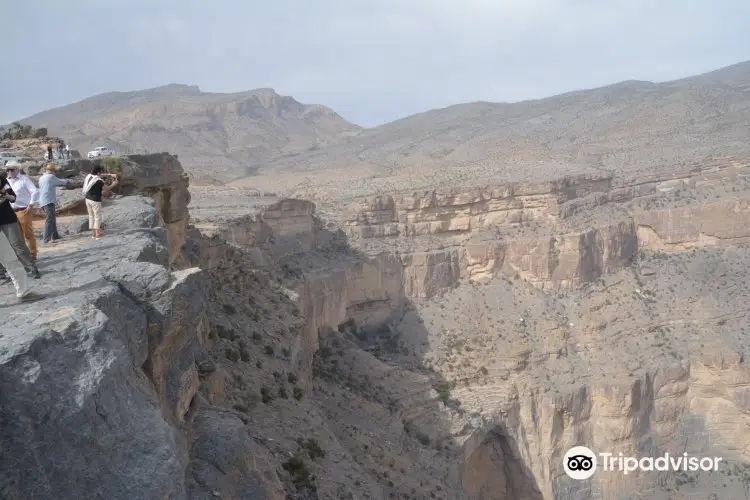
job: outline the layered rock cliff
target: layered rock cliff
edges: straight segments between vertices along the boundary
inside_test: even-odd
[[[619,493],[640,491],[644,498],[678,498],[682,491],[719,491],[740,499],[748,495],[746,442],[738,445],[737,433],[750,425],[745,411],[748,380],[744,267],[747,262],[747,187],[744,163],[722,160],[675,176],[635,180],[604,178],[565,179],[543,186],[515,186],[483,190],[386,195],[357,201],[339,219],[351,243],[349,258],[331,257],[316,236],[303,236],[304,245],[278,262],[297,293],[305,324],[298,362],[303,371],[315,349],[356,336],[359,346],[393,369],[414,373],[407,399],[392,401],[406,428],[426,442],[454,443],[459,453],[432,460],[445,464],[447,483],[462,486],[450,494],[479,498],[616,498]],[[594,449],[644,456],[668,452],[723,456],[727,466],[720,475],[680,474],[606,475],[588,483],[571,480],[562,474],[562,453],[581,442]],[[296,201],[295,226],[315,227],[310,205]],[[378,371],[348,350],[342,357],[356,357],[348,376]],[[272,232],[262,242],[245,234],[234,243],[267,251]],[[377,341],[384,332],[396,350],[385,355]]]
[[[10,327],[0,332],[0,492],[2,498],[332,498],[557,499],[588,498],[682,498],[719,492],[718,498],[750,498],[748,394],[750,383],[746,273],[750,252],[745,246],[747,194],[743,164],[726,162],[678,175],[635,183],[622,179],[587,177],[546,184],[449,193],[395,194],[355,202],[352,210],[323,222],[310,201],[259,197],[248,202],[248,213],[214,213],[204,204],[190,226],[188,184],[173,156],[131,157],[126,163],[135,175],[124,196],[105,207],[106,238],[97,242],[80,236],[81,218],[60,221],[73,233],[64,243],[40,253],[44,302],[16,306],[8,289],[1,294]],[[719,473],[599,473],[587,482],[570,479],[563,473],[562,456],[573,445],[642,456],[664,453],[721,456],[725,464]]]
[[[430,262],[450,271],[439,273],[445,281],[432,286],[423,279],[415,278],[421,285],[409,286],[413,296],[425,298],[466,278],[482,282],[495,276],[505,266],[541,288],[579,285],[632,262],[639,248],[658,250],[679,250],[696,246],[743,243],[750,235],[750,213],[748,209],[748,164],[732,159],[717,159],[714,163],[686,167],[644,179],[580,176],[537,185],[510,185],[494,187],[386,195],[354,201],[341,216],[342,223],[355,245],[368,253],[399,252],[408,274],[425,276],[423,262]]]

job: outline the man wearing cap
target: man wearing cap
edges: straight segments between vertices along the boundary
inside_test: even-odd
[[[45,223],[43,235],[43,240],[45,244],[54,242],[60,239],[57,229],[56,222],[56,188],[59,186],[69,186],[69,181],[57,178],[55,174],[56,170],[56,166],[53,162],[46,166],[45,173],[39,178],[39,204],[43,209],[45,216]]]
[[[0,178],[0,262],[10,276],[16,291],[16,296],[23,302],[29,302],[41,299],[42,296],[31,291],[23,268],[28,266],[20,259],[21,254],[27,261],[31,260],[28,250],[21,238],[16,214],[10,204],[17,198],[4,174]],[[24,252],[19,253],[13,244],[13,238],[23,246]]]
[[[14,211],[18,219],[18,225],[29,249],[31,256],[35,261],[37,257],[37,247],[36,240],[33,229],[33,222],[31,208],[37,204],[38,190],[32,181],[26,176],[20,173],[20,163],[14,161],[6,164],[5,168],[8,174],[8,181],[16,196],[15,202],[11,204]]]

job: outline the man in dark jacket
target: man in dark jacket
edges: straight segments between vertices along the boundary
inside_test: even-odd
[[[38,300],[43,297],[33,292],[29,288],[26,272],[35,272],[36,277],[40,276],[18,229],[18,220],[10,203],[15,201],[15,194],[5,176],[0,178],[0,262],[10,277],[16,289],[16,294],[21,302],[30,302]],[[25,250],[19,256],[18,245],[19,240]],[[27,260],[28,264],[24,263],[21,255]]]

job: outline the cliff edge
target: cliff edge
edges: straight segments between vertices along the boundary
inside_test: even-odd
[[[357,200],[325,222],[311,201],[260,196],[227,202],[199,192],[195,220],[188,211],[189,185],[175,156],[159,155],[124,157],[123,197],[105,205],[105,238],[96,242],[80,234],[86,228],[80,214],[60,218],[70,234],[60,245],[40,250],[41,288],[47,299],[30,305],[16,305],[8,288],[0,292],[5,322],[0,338],[0,498],[215,499],[304,499],[407,498],[519,500],[632,497],[665,500],[722,493],[717,498],[750,498],[748,391],[750,385],[746,270],[750,264],[747,237],[748,163],[727,159],[646,179],[575,177],[538,185],[515,185],[458,191],[399,192]],[[561,458],[570,446],[583,444],[595,450],[643,457],[666,453],[724,457],[719,472],[602,473],[585,482],[566,477]]]

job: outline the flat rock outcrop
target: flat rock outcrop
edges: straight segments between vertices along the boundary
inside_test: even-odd
[[[202,271],[198,269],[170,272],[168,244],[165,231],[157,229],[154,202],[133,196],[108,206],[106,212],[135,215],[131,228],[120,227],[105,239],[96,242],[85,237],[73,238],[41,254],[39,266],[44,276],[38,288],[47,298],[34,304],[15,305],[13,294],[3,291],[5,326],[0,337],[0,439],[1,471],[0,494],[3,498],[60,498],[89,497],[94,494],[109,498],[185,498],[184,471],[188,456],[174,425],[183,421],[196,389],[197,373],[192,358],[205,333]],[[138,216],[138,205],[150,206],[152,214],[146,221]]]
[[[179,164],[171,157],[138,158],[141,172],[161,168],[162,174],[141,181],[131,195],[105,202],[106,237],[97,242],[75,231],[54,247],[42,247],[38,261],[43,278],[33,283],[46,298],[31,304],[18,304],[10,288],[4,287],[0,295],[5,320],[0,339],[0,498],[167,498],[174,499],[215,497],[215,492],[238,488],[244,498],[279,498],[279,479],[253,475],[254,466],[245,462],[254,445],[240,420],[194,403],[200,384],[199,362],[210,332],[207,297],[211,278],[198,267],[177,269],[184,238],[181,220],[187,223],[186,188]],[[227,476],[242,473],[234,485]],[[223,445],[229,439],[233,447]]]

